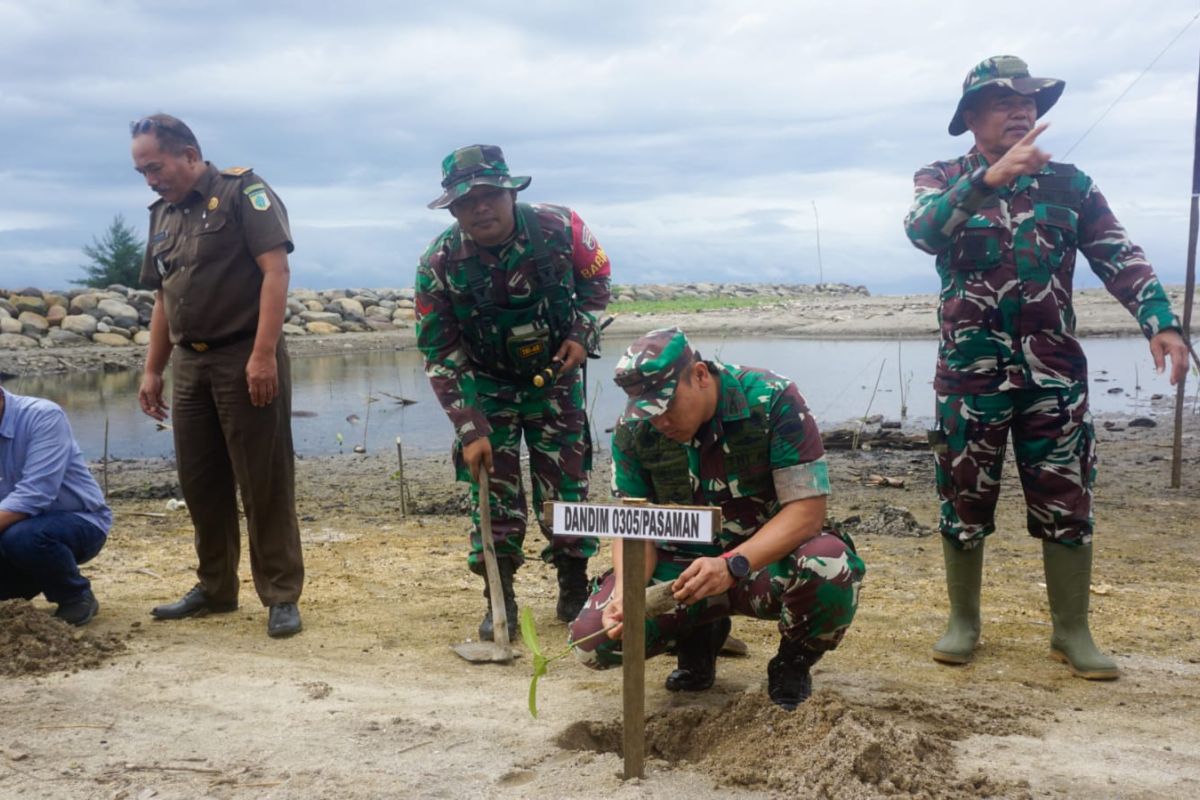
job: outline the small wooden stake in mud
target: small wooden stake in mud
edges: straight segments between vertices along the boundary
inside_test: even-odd
[[[625,779],[644,777],[645,745],[645,688],[644,683],[646,606],[645,567],[645,541],[663,540],[710,544],[721,523],[720,508],[680,506],[650,506],[639,500],[627,500],[621,506],[552,501],[544,505],[544,519],[550,520],[553,535],[590,536],[621,539],[623,623],[622,644],[623,694],[623,750]]]

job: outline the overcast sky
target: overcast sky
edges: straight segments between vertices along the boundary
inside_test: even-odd
[[[911,175],[923,163],[962,154],[971,140],[946,133],[967,69],[990,54],[1023,56],[1035,74],[1066,79],[1067,87],[1040,142],[1058,159],[1200,9],[1196,0],[1006,3],[888,2],[700,2],[307,2],[115,2],[0,0],[0,287],[61,287],[80,276],[81,250],[119,212],[144,236],[151,193],[130,166],[128,122],[161,110],[188,121],[213,164],[251,166],[275,188],[289,209],[295,243],[292,286],[316,288],[409,286],[421,251],[451,219],[424,206],[440,192],[440,159],[457,146],[479,142],[501,144],[515,173],[535,178],[522,199],[568,204],[582,215],[612,258],[616,283],[715,281],[815,282],[818,278],[816,203],[824,280],[866,285],[874,293],[935,291],[933,260],[910,246],[900,224],[911,200]],[[1094,178],[1166,282],[1183,282],[1195,119],[1200,23],[1195,23],[1068,158]],[[1097,284],[1082,262],[1080,285]]]

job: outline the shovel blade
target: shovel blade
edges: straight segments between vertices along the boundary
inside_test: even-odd
[[[478,663],[504,663],[512,661],[515,657],[514,651],[509,647],[501,645],[495,642],[479,641],[469,641],[451,645],[451,649],[458,655],[469,662]]]

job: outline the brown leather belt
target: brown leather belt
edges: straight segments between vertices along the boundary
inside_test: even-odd
[[[242,341],[255,335],[254,333],[246,332],[241,332],[231,336],[201,341],[186,341],[180,342],[180,345],[198,353],[202,353],[217,349]]]

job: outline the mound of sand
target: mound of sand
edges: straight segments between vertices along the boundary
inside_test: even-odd
[[[0,675],[13,676],[77,670],[97,667],[114,654],[125,650],[125,645],[114,633],[104,636],[94,635],[69,625],[24,600],[0,601]]]
[[[693,707],[675,709],[653,716],[646,723],[646,756],[702,770],[725,787],[758,789],[788,797],[891,798],[922,798],[926,800],[979,797],[1024,798],[1032,796],[1025,782],[1003,783],[980,774],[960,778],[953,743],[974,727],[968,719],[945,719],[945,712],[917,714],[919,726],[899,725],[872,709],[852,706],[837,692],[822,690],[792,713],[778,709],[763,693],[748,693],[719,708]],[[558,736],[558,745],[566,749],[621,752],[621,722],[582,722],[571,725]]]

